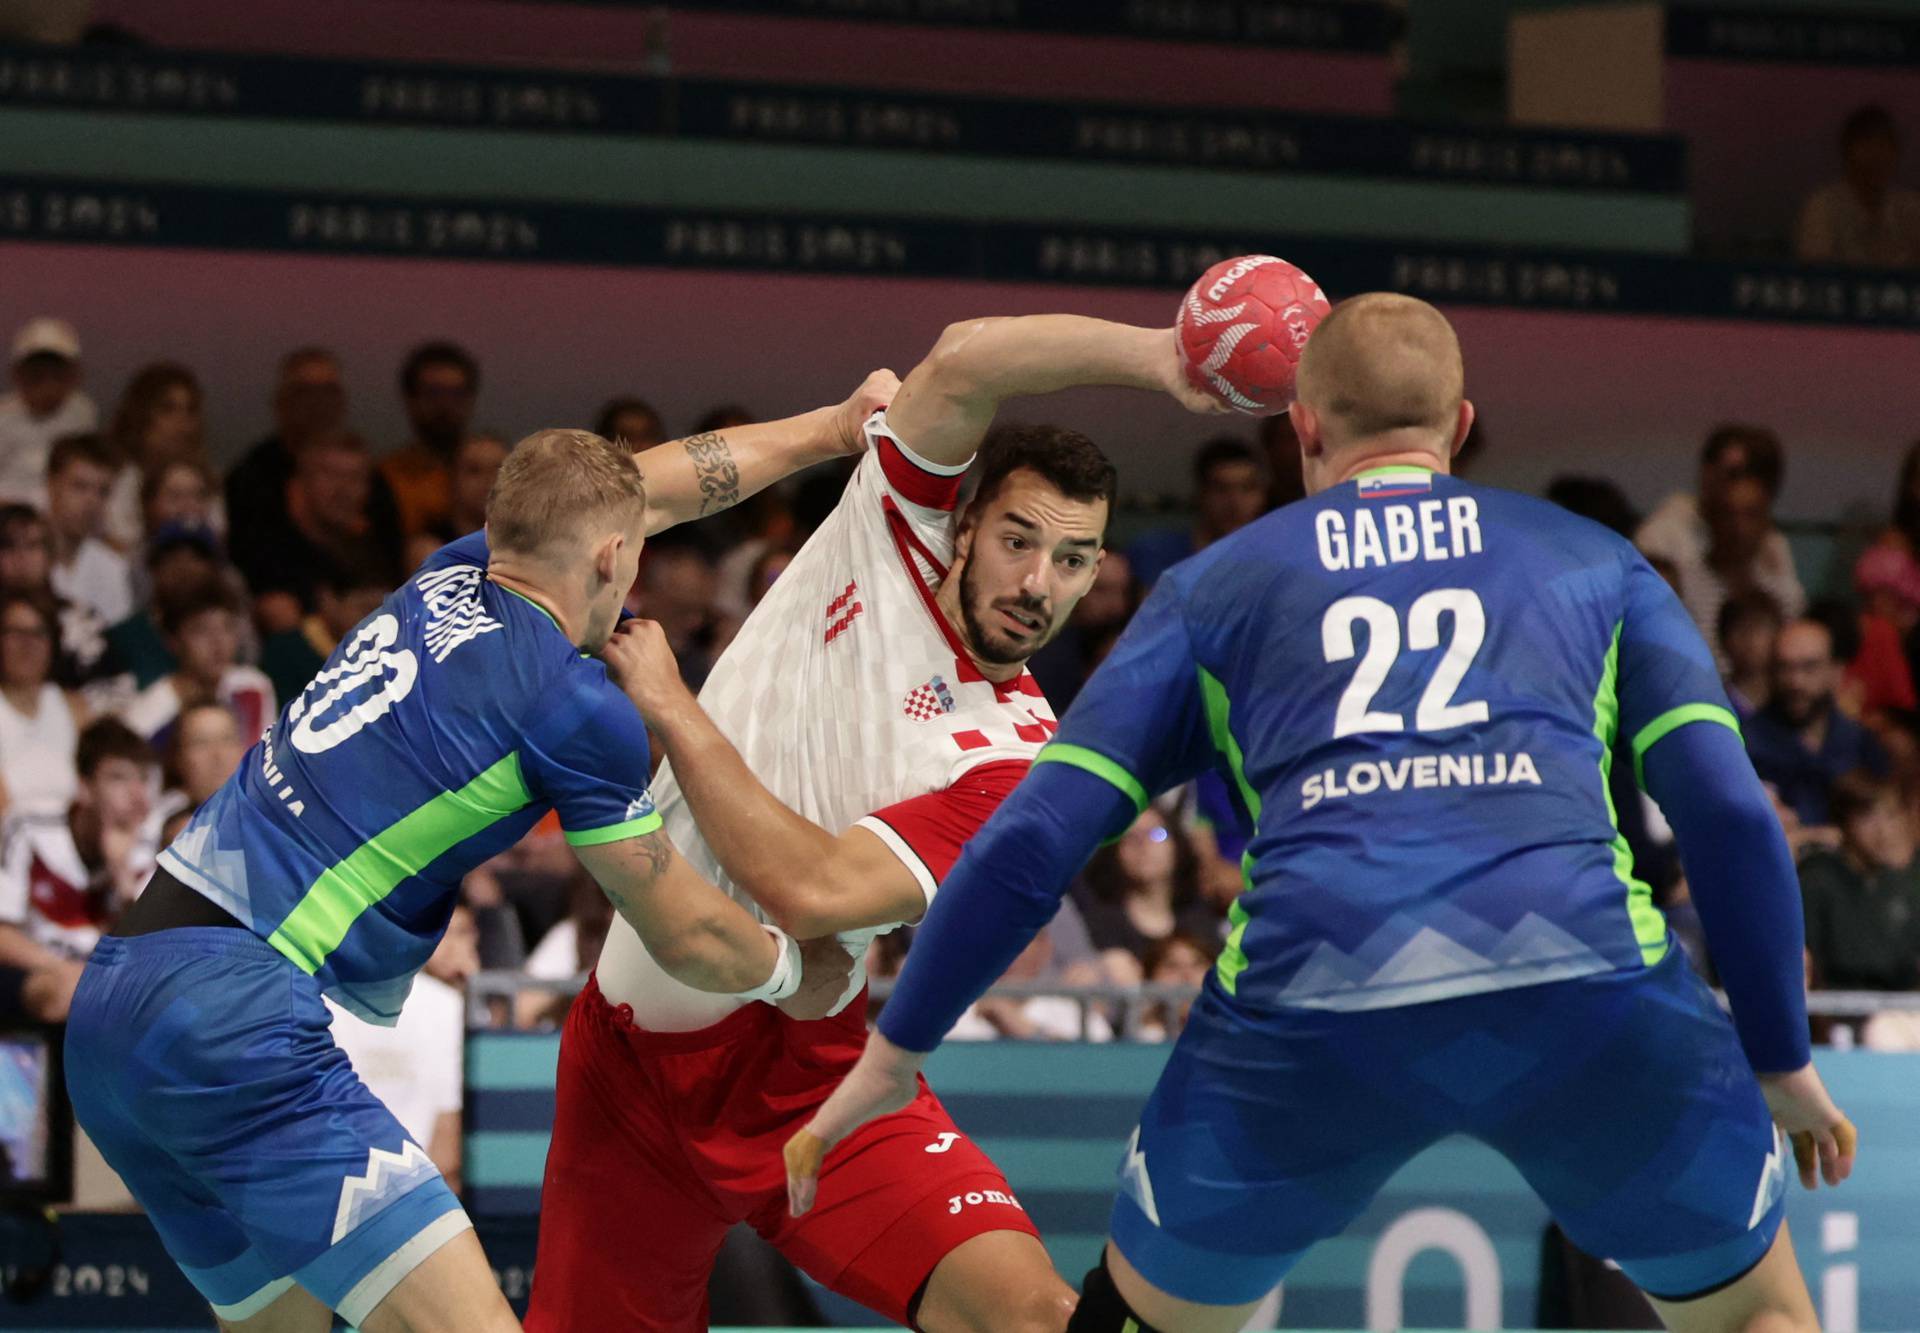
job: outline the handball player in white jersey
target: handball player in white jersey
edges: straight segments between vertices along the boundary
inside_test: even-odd
[[[912,1328],[1020,1333],[1063,1330],[1074,1303],[1007,1182],[923,1084],[915,1102],[839,1144],[825,1162],[814,1210],[789,1217],[782,1148],[856,1060],[866,1039],[865,951],[879,933],[920,919],[962,846],[1018,781],[1055,729],[1055,717],[1024,663],[1057,632],[1096,577],[1115,482],[1114,468],[1085,436],[1049,426],[986,432],[1002,400],[1086,384],[1165,391],[1196,412],[1216,409],[1184,384],[1173,333],[1069,316],[1035,316],[954,324],[866,429],[870,446],[838,506],[749,618],[696,699],[685,690],[658,626],[636,620],[620,632],[652,659],[627,687],[669,757],[653,788],[673,842],[703,874],[801,939],[838,935],[856,964],[835,1014],[803,1023],[768,1005],[696,992],[670,978],[616,919],[595,976],[571,1011],[561,1047],[555,1129],[546,1169],[530,1331],[688,1333],[707,1328],[707,1278],[726,1231],[744,1220],[822,1284]],[[961,484],[971,465],[979,475],[976,497],[956,519]]]

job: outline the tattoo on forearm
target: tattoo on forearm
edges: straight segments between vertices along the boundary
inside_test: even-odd
[[[702,498],[699,514],[703,516],[736,505],[740,499],[739,470],[726,439],[717,432],[705,432],[687,438],[682,444],[694,467]]]

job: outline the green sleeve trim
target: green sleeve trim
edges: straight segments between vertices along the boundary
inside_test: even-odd
[[[1655,744],[1676,729],[1694,722],[1713,722],[1728,727],[1738,736],[1741,732],[1737,717],[1729,710],[1719,705],[1696,703],[1679,706],[1663,713],[1641,728],[1631,741],[1636,781],[1644,791],[1644,754]]]
[[[662,826],[662,817],[656,812],[651,812],[643,816],[614,825],[598,828],[578,831],[564,830],[565,841],[573,847],[596,846],[640,836],[653,832]]]
[[[1117,763],[1103,755],[1084,747],[1056,742],[1045,747],[1035,758],[1034,763],[1051,762],[1064,763],[1083,770],[1108,782],[1130,798],[1136,807],[1136,814],[1143,813],[1149,804],[1149,796],[1140,781]]]

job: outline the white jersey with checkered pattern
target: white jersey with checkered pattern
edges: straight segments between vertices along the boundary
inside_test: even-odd
[[[772,795],[836,836],[858,822],[886,841],[914,873],[931,900],[937,879],[905,838],[871,812],[945,788],[981,764],[1030,761],[1055,729],[1055,717],[1030,673],[998,686],[980,676],[932,597],[952,553],[952,512],[966,465],[943,469],[915,456],[877,412],[866,425],[869,447],[838,506],[782,574],[716,664],[699,696],[702,706]],[[685,987],[658,967],[625,921],[616,916],[596,972],[609,1003],[631,1005],[637,1025],[655,1031],[696,1031],[727,1017],[741,1002]],[[758,913],[705,844],[669,765],[662,766],[652,789],[673,844],[701,874]],[[865,951],[889,926],[841,935],[857,963],[837,1012],[866,985]]]

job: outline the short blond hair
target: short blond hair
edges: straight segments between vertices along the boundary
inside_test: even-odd
[[[1298,379],[1300,400],[1325,418],[1335,444],[1406,428],[1431,429],[1451,434],[1464,393],[1463,361],[1457,336],[1443,314],[1427,302],[1394,293],[1374,292],[1341,301],[1313,332],[1302,358]]]
[[[525,555],[542,554],[571,535],[591,539],[602,524],[637,524],[646,507],[646,493],[641,473],[628,450],[586,430],[550,429],[536,432],[518,442],[504,461],[489,494],[486,513],[490,546]]]

